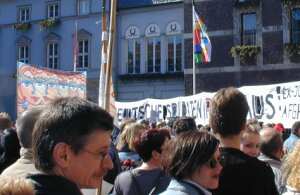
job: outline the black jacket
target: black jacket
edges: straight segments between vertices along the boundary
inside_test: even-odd
[[[2,132],[0,132],[0,174],[6,168],[15,162],[20,156],[20,146],[16,131],[13,129],[6,129]]]
[[[239,150],[231,148],[221,148],[221,162],[223,169],[220,176],[219,185],[218,189],[213,192],[214,195],[278,195],[278,194],[274,179],[274,175],[269,165],[261,161],[256,158],[251,157],[245,154]]]
[[[36,194],[37,195],[82,195],[81,191],[80,190],[75,183],[74,183],[63,177],[59,176],[52,175],[38,174],[34,174],[27,177],[32,181]]]

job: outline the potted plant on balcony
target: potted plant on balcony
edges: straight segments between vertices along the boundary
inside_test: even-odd
[[[288,56],[292,62],[300,62],[300,44],[294,43],[286,43],[285,45],[285,49],[287,52]]]
[[[31,26],[31,24],[27,22],[28,23],[26,23],[20,22],[22,23],[18,23],[14,24],[14,27],[16,30],[25,31],[29,30]]]
[[[251,45],[239,45],[232,47],[230,51],[232,57],[238,57],[239,55],[241,63],[248,64],[250,64],[247,62],[252,62],[256,60],[256,56],[258,55],[260,51],[260,47],[259,46]]]
[[[282,0],[283,5],[288,7],[292,7],[290,6],[294,5],[298,3],[300,3],[299,0]]]
[[[57,19],[47,18],[49,19],[45,19],[40,22],[39,23],[42,28],[51,28],[55,26],[59,23],[59,20]]]

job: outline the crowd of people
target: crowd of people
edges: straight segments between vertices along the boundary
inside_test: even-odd
[[[249,108],[245,95],[232,86],[219,90],[212,99],[209,106],[209,124],[204,126],[195,123],[194,119],[190,117],[181,117],[167,122],[159,122],[155,123],[144,120],[124,119],[119,127],[114,126],[112,116],[97,105],[86,100],[75,97],[68,97],[58,98],[45,105],[32,108],[24,112],[19,116],[14,124],[7,113],[0,113],[0,195],[78,195],[84,194],[81,189],[86,188],[93,188],[104,189],[104,185],[110,183],[113,187],[105,194],[120,195],[142,195],[147,194],[180,195],[283,195],[300,194],[300,144],[298,140],[300,135],[300,121],[295,121],[289,133],[281,124],[264,124],[254,119],[247,119]]]

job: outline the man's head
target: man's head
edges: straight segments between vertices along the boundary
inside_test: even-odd
[[[291,132],[292,133],[300,137],[300,121],[297,121],[292,125]]]
[[[4,112],[0,112],[0,131],[4,131],[2,130],[10,128],[12,127],[12,122],[11,118],[8,113]]]
[[[179,118],[174,122],[173,127],[174,133],[177,135],[184,132],[193,130],[197,130],[197,127],[194,119],[190,117],[181,117],[183,118]]]
[[[60,175],[72,181],[81,187],[99,187],[101,179],[108,169],[112,169],[112,163],[108,153],[109,147],[111,142],[110,138],[113,127],[113,118],[104,110],[93,103],[77,97],[67,97],[56,99],[46,106],[35,125],[32,140],[35,165],[41,171],[51,174]]]
[[[281,133],[277,132],[275,129],[271,128],[265,128],[260,131],[261,143],[261,152],[265,155],[271,158],[280,159],[282,158],[283,154],[283,142],[282,138]]]
[[[16,122],[16,129],[20,144],[23,148],[28,148],[29,150],[32,146],[32,134],[35,123],[43,109],[43,107],[42,107],[38,106],[40,107],[35,107],[24,112],[18,118]]]
[[[246,121],[247,114],[249,109],[247,101],[245,95],[235,88],[231,87],[227,88],[224,88],[218,91],[212,99],[210,106],[210,117],[209,119],[210,125],[214,133],[218,134],[222,137],[226,137],[234,135],[239,135],[242,130],[244,129]]]

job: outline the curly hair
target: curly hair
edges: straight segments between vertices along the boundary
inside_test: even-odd
[[[34,192],[33,185],[29,182],[31,181],[21,178],[7,177],[1,176],[0,179],[0,195],[32,195],[36,194]]]
[[[282,166],[282,173],[283,181],[289,186],[298,190],[300,190],[300,157],[299,159],[300,153],[300,141],[298,141],[295,146],[292,152],[288,153],[286,157],[284,158]]]

